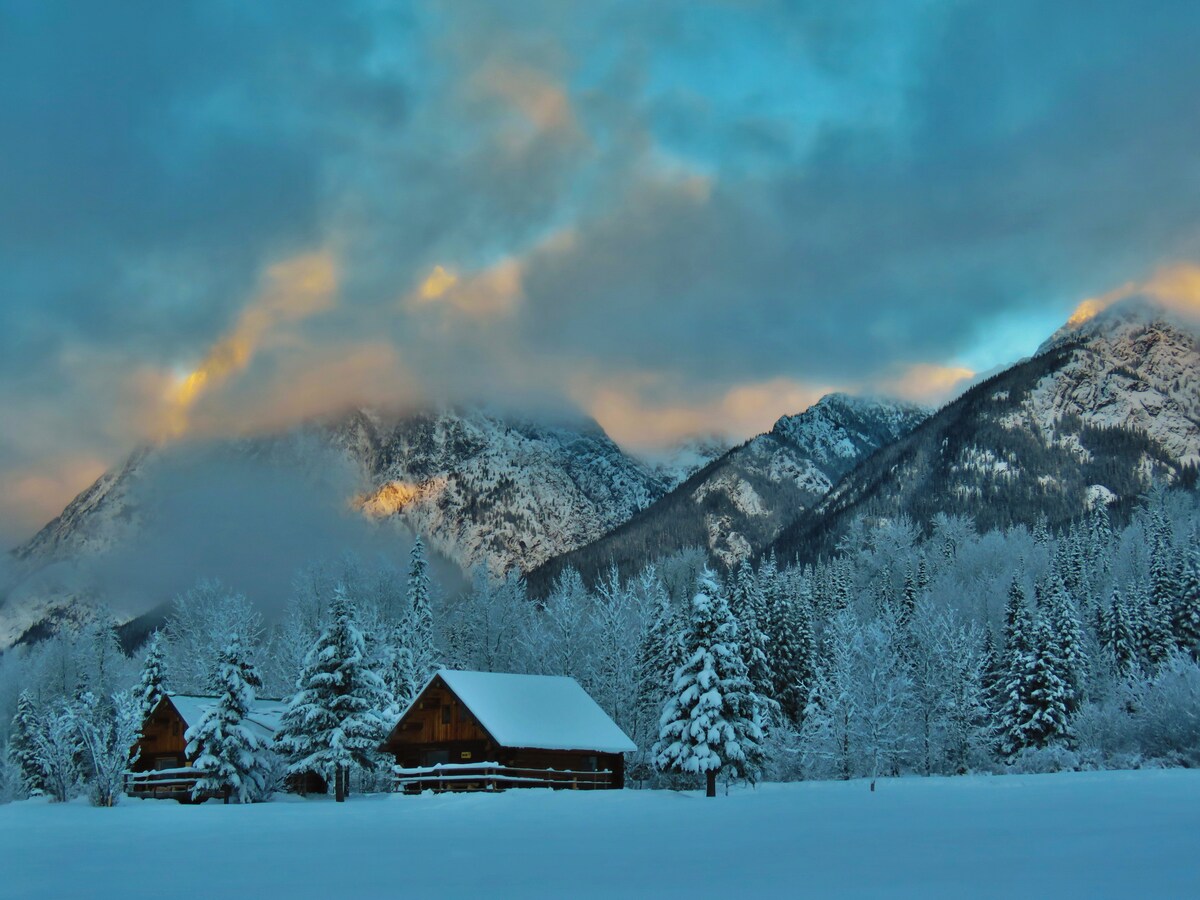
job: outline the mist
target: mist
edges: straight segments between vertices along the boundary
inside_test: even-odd
[[[268,621],[278,617],[291,593],[296,574],[317,563],[353,558],[369,569],[394,569],[402,578],[413,543],[413,534],[397,522],[370,523],[351,503],[366,485],[362,473],[346,458],[309,433],[279,438],[178,446],[152,453],[134,474],[122,503],[100,525],[116,538],[110,548],[31,568],[7,561],[6,598],[14,609],[34,607],[50,610],[82,598],[90,608],[109,608],[118,619],[130,619],[159,608],[202,579],[216,579],[232,590],[246,594]],[[464,581],[456,565],[431,552],[432,576],[447,590],[457,589]]]

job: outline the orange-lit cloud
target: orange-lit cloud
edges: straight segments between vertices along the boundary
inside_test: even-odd
[[[880,382],[874,387],[884,395],[927,404],[935,404],[946,400],[958,393],[976,374],[973,370],[959,366],[947,366],[919,362],[908,367],[897,378]]]
[[[8,471],[0,479],[0,516],[7,522],[18,524],[23,535],[30,534],[54,517],[85,487],[96,480],[108,467],[104,461],[88,455],[79,455],[46,459],[30,466]]]
[[[202,397],[246,369],[264,340],[280,325],[299,322],[335,306],[338,277],[335,260],[328,251],[320,251],[295,257],[274,265],[267,270],[264,286],[243,311],[232,331],[215,344],[196,368],[171,388],[168,399],[167,431],[169,436],[179,436],[188,430],[193,408]]]
[[[531,67],[493,64],[484,67],[476,73],[473,86],[480,95],[500,100],[520,115],[529,125],[538,130],[546,131],[574,126],[574,115],[565,89],[546,72]]]
[[[621,445],[643,449],[655,449],[668,447],[690,437],[716,433],[740,439],[768,430],[780,416],[802,411],[831,390],[827,387],[803,384],[786,378],[736,385],[713,397],[697,401],[648,399],[647,395],[657,393],[661,379],[648,375],[596,384],[589,379],[579,378],[570,386],[573,398]]]
[[[1161,268],[1144,281],[1129,281],[1099,296],[1085,299],[1076,307],[1067,323],[1069,327],[1078,327],[1105,309],[1122,300],[1139,295],[1150,297],[1168,309],[1191,316],[1200,315],[1200,266],[1192,263],[1179,263]]]
[[[467,319],[488,319],[510,315],[515,311],[522,297],[523,262],[515,257],[508,257],[478,272],[460,276],[438,264],[403,303],[411,309],[437,309]]]

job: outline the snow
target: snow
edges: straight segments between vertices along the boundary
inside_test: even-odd
[[[278,729],[283,714],[286,710],[287,702],[278,700],[256,699],[247,718],[259,736],[269,741]],[[216,697],[175,694],[169,694],[170,700],[188,727],[193,726],[200,722],[204,713],[218,701]]]
[[[291,898],[390,896],[399,890],[409,896],[631,897],[835,896],[840,897],[1195,897],[1200,874],[1194,839],[1200,824],[1200,771],[1172,770],[1023,776],[883,780],[872,794],[863,781],[765,785],[706,800],[697,792],[521,790],[498,794],[355,796],[340,806],[325,798],[290,798],[249,806],[182,806],[169,801],[125,800],[115,810],[27,801],[0,807],[0,841],[5,860],[0,897],[25,899],[86,897],[159,898],[166,885],[215,897],[284,896]]]
[[[590,750],[613,753],[634,752],[637,748],[573,678],[565,677],[440,670],[435,677],[440,676],[498,743],[504,747],[552,750]]]

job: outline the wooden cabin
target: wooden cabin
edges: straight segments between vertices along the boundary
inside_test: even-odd
[[[383,746],[396,758],[397,787],[410,792],[424,790],[488,790],[516,787],[607,789],[624,787],[624,754],[637,750],[633,743],[573,678],[563,677],[442,670],[434,675],[402,715]]]
[[[217,698],[176,694],[163,697],[143,723],[142,735],[137,744],[139,754],[131,769],[127,792],[135,797],[168,798],[189,802],[196,777],[192,759],[187,756],[185,735],[188,729],[199,722],[206,711],[217,702]],[[256,700],[246,721],[269,743],[278,729],[286,704],[276,700]]]

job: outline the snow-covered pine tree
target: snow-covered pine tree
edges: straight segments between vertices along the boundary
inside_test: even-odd
[[[225,802],[245,803],[266,799],[271,789],[269,781],[273,769],[270,746],[246,720],[262,681],[248,657],[240,636],[235,634],[231,637],[218,659],[211,683],[218,699],[185,734],[188,756],[195,758],[194,767],[199,774],[192,792],[192,797],[221,796]]]
[[[653,735],[657,738],[658,720],[673,684],[675,671],[682,662],[681,636],[683,631],[678,615],[671,602],[670,596],[656,576],[648,586],[647,600],[652,604],[647,627],[641,641],[638,659],[638,702],[640,710],[653,726]]]
[[[1160,603],[1160,597],[1168,596],[1168,603],[1173,603],[1169,596],[1174,592],[1172,587],[1169,591],[1156,590],[1153,583],[1154,575],[1148,588],[1144,585],[1129,592],[1129,605],[1131,612],[1131,621],[1135,629],[1140,658],[1144,668],[1151,674],[1169,658],[1175,644],[1170,621],[1172,606],[1165,606]]]
[[[1200,660],[1200,547],[1194,534],[1183,563],[1172,612],[1172,631],[1177,647],[1190,655],[1195,660]]]
[[[791,598],[781,590],[776,590],[771,598],[768,652],[773,664],[773,693],[783,715],[797,727],[801,725],[815,675],[816,651],[813,628],[813,603],[807,590]]]
[[[159,630],[155,630],[150,638],[148,650],[142,668],[138,697],[143,721],[150,715],[167,692],[164,685],[165,654]]]
[[[431,584],[428,572],[428,565],[423,542],[418,534],[410,553],[407,589],[407,602],[409,618],[408,644],[417,678],[421,686],[437,667],[437,655],[434,642],[434,629],[431,596]]]
[[[283,717],[275,744],[288,760],[288,774],[302,776],[314,773],[333,783],[336,799],[340,802],[346,798],[351,767],[375,770],[382,762],[377,750],[385,735],[386,725],[381,715],[388,701],[383,681],[365,659],[365,640],[356,623],[355,607],[340,584],[335,590],[330,609],[331,621],[308,654],[296,693]]]
[[[1045,609],[1042,613],[1048,622],[1052,644],[1050,648],[1052,657],[1061,663],[1059,674],[1067,688],[1067,707],[1069,714],[1077,711],[1082,702],[1084,687],[1087,682],[1088,661],[1079,614],[1074,600],[1069,594],[1056,573],[1051,572],[1042,587]]]
[[[746,662],[741,656],[737,622],[723,596],[715,575],[706,568],[700,576],[698,588],[692,602],[690,619],[682,641],[683,661],[676,671],[674,682],[660,721],[660,735],[653,752],[658,769],[705,774],[708,797],[716,796],[716,774],[722,769],[753,780],[761,761],[760,741],[763,737],[758,701],[749,678]]]
[[[38,758],[37,735],[44,726],[37,705],[29,692],[23,690],[18,696],[16,710],[12,720],[8,749],[9,756],[16,767],[20,778],[20,791],[26,795],[39,793],[45,789],[45,774]]]
[[[1118,676],[1125,677],[1136,667],[1138,659],[1137,636],[1119,589],[1114,586],[1108,614],[1105,618],[1105,632],[1101,635],[1103,645],[1108,652],[1115,672]]]
[[[779,705],[773,696],[774,678],[771,661],[768,656],[768,638],[763,627],[767,617],[763,595],[759,589],[757,578],[747,562],[743,561],[731,581],[729,592],[729,608],[738,623],[739,642],[742,658],[746,661],[748,675],[754,692],[763,706],[761,717],[764,726],[778,713]]]
[[[1018,657],[1012,657],[1004,705],[999,723],[1001,735],[1000,750],[1010,760],[1023,750],[1031,748],[1040,749],[1066,738],[1068,734],[1067,686],[1059,674],[1063,663],[1054,656],[1054,642],[1049,622],[1044,617],[1036,623],[1027,650]],[[1024,630],[1027,620],[1018,626]]]

